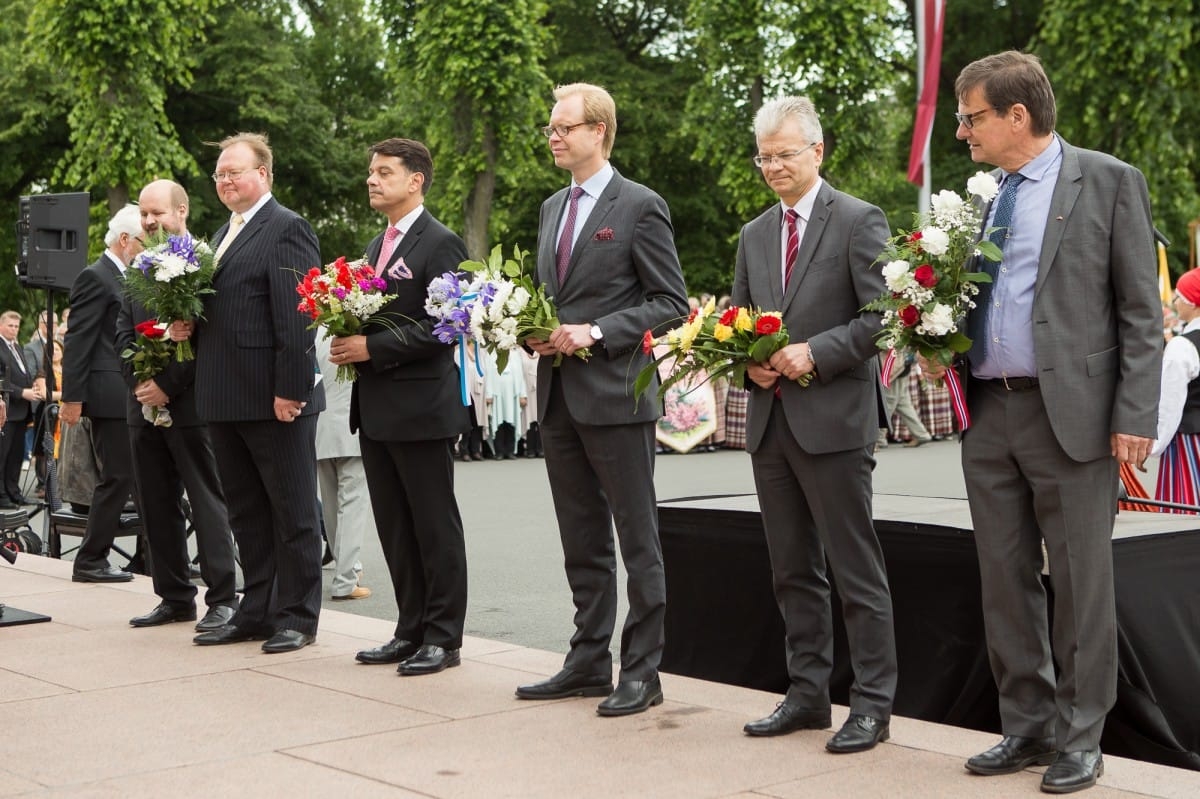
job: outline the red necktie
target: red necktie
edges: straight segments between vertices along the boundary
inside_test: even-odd
[[[557,246],[556,256],[557,276],[560,287],[565,280],[571,257],[575,226],[578,210],[578,202],[584,191],[581,187],[577,186],[572,189],[567,215],[561,236]]]
[[[387,265],[394,253],[400,233],[398,229],[394,226],[389,226],[385,232],[384,239],[378,264],[375,273],[380,274]]]
[[[799,240],[797,222],[799,215],[794,209],[787,209],[786,214],[787,229],[788,235],[785,260],[785,269],[783,287],[787,289],[795,264],[799,247]]]

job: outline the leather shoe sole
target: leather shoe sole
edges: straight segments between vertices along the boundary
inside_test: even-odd
[[[518,687],[515,694],[518,698],[528,700],[550,700],[574,697],[592,697],[607,696],[613,692],[612,678],[607,675],[584,675],[563,668],[558,674],[544,681]]]
[[[196,611],[194,607],[173,607],[164,603],[158,606],[147,614],[130,619],[129,624],[136,628],[143,628],[163,625],[171,623],[194,621],[196,617]]]

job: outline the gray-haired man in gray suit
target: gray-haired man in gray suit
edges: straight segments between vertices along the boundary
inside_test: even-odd
[[[829,687],[833,648],[831,602],[826,557],[837,580],[854,673],[848,719],[826,746],[832,752],[856,752],[887,739],[896,681],[896,660],[891,599],[883,557],[872,523],[873,454],[880,414],[874,339],[881,326],[880,315],[859,310],[885,291],[881,270],[875,265],[889,232],[882,210],[832,188],[817,174],[824,152],[822,130],[814,105],[807,98],[785,97],[765,104],[755,116],[756,163],[780,202],[742,228],[732,298],[734,305],[781,311],[791,342],[764,364],[751,365],[746,374],[754,386],[749,403],[747,437],[772,568],[774,590],[784,621],[790,686],[784,702],[768,717],[744,725],[747,735],[767,736],[831,726]],[[796,381],[809,374],[807,387]]]
[[[522,699],[550,699],[568,696],[607,696],[598,709],[599,715],[614,716],[641,712],[663,700],[657,671],[664,643],[665,581],[653,481],[654,423],[661,410],[649,402],[636,403],[631,382],[649,359],[639,348],[646,329],[660,328],[687,312],[686,294],[667,206],[656,193],[617,174],[608,161],[616,131],[616,106],[606,90],[586,83],[558,87],[549,125],[544,130],[557,166],[572,173],[572,184],[547,200],[541,208],[537,277],[556,302],[562,325],[545,340],[528,342],[539,353],[538,410],[546,462],[574,604],[576,630],[562,671],[548,680],[516,689]],[[619,684],[613,692],[610,643],[615,624],[617,583],[613,533],[614,521],[628,578],[629,611],[622,631]],[[584,347],[592,351],[587,362],[572,355]]]
[[[1007,51],[969,64],[956,79],[958,138],[968,143],[973,161],[997,165],[1004,180],[987,222],[991,228],[1006,191],[1016,191],[991,298],[967,319],[975,337],[969,360],[968,400],[972,424],[963,436],[962,459],[979,560],[988,655],[999,692],[1003,741],[966,762],[970,771],[986,775],[1016,772],[1033,763],[1052,763],[1040,783],[1045,792],[1064,793],[1090,787],[1104,770],[1099,747],[1104,720],[1116,697],[1116,632],[1111,535],[1116,507],[1119,462],[1143,463],[1155,438],[1162,350],[1161,321],[1147,184],[1139,171],[1107,155],[1073,147],[1054,133],[1056,110],[1052,87],[1036,56]],[[1044,540],[1054,600],[1052,631],[1042,579]]]

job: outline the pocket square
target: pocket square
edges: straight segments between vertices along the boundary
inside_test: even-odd
[[[606,227],[597,231],[594,237],[594,240],[601,241],[608,241],[614,239],[614,230],[610,227]]]
[[[394,279],[410,279],[414,276],[404,260],[402,256],[387,270],[387,274]]]

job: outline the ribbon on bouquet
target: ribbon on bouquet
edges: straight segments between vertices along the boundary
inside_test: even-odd
[[[971,426],[971,421],[965,398],[965,393],[957,371],[952,368],[947,368],[943,376],[950,396],[951,406],[960,432],[967,430]],[[890,387],[892,373],[897,356],[895,348],[888,350],[881,368],[881,379],[884,387]]]
[[[470,406],[470,398],[467,380],[466,353],[467,341],[466,333],[459,333],[459,363],[460,385],[460,397],[463,407]],[[474,349],[475,368],[478,376],[483,378],[484,374],[480,364],[478,341],[471,339]],[[459,302],[475,299],[478,294],[472,293],[459,298]]]

